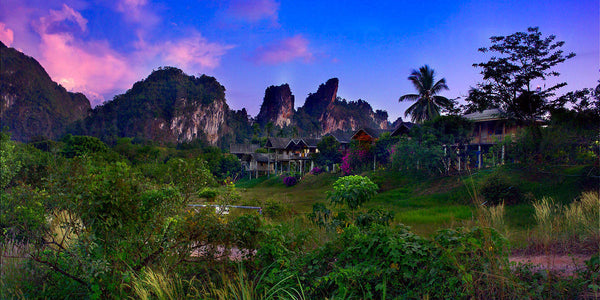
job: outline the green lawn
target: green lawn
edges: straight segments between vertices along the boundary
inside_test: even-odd
[[[438,229],[466,225],[475,218],[477,208],[484,200],[477,196],[479,187],[491,175],[495,173],[509,178],[521,191],[524,196],[524,203],[506,207],[505,220],[515,237],[524,236],[528,229],[534,226],[533,209],[530,203],[533,199],[540,199],[545,196],[552,197],[559,202],[566,203],[573,201],[582,191],[594,188],[594,183],[583,176],[588,170],[584,167],[565,167],[548,170],[528,170],[515,165],[491,169],[479,170],[469,174],[436,178],[430,178],[385,171],[378,171],[365,174],[380,186],[380,191],[372,200],[366,203],[362,209],[383,208],[393,212],[396,223],[402,223],[411,227],[417,234],[433,234]],[[242,203],[255,205],[269,201],[279,201],[298,215],[312,212],[312,205],[317,202],[328,203],[326,193],[332,189],[332,185],[340,175],[324,173],[316,176],[307,174],[296,186],[288,187],[284,185],[281,177],[274,176],[242,181],[237,184],[242,198]]]

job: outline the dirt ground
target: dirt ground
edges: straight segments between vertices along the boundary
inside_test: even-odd
[[[535,270],[543,270],[554,271],[562,274],[565,276],[572,276],[577,270],[584,269],[585,265],[584,261],[589,260],[591,256],[587,255],[558,255],[554,254],[552,255],[522,256],[511,256],[509,259],[510,262],[514,262],[518,264],[531,264]]]

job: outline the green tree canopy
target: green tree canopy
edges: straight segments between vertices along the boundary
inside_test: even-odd
[[[483,47],[478,50],[483,53],[490,52],[493,56],[486,62],[472,64],[480,69],[484,81],[469,91],[467,110],[469,112],[491,108],[501,108],[510,116],[517,119],[533,121],[547,111],[547,98],[553,96],[556,90],[566,85],[565,81],[546,87],[545,80],[550,77],[555,77],[560,75],[553,67],[576,55],[573,53],[565,54],[560,48],[564,45],[564,41],[555,41],[556,36],[552,35],[543,37],[538,27],[529,27],[526,32],[519,32],[506,36],[492,36],[489,41],[493,44],[489,47]]]
[[[314,154],[313,158],[318,165],[324,166],[331,165],[336,163],[340,163],[342,155],[339,151],[339,147],[340,145],[338,141],[332,136],[324,136],[321,140],[317,145],[319,152]]]

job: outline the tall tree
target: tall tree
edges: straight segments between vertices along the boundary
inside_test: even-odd
[[[564,41],[555,41],[556,36],[543,37],[538,27],[529,27],[526,32],[519,32],[506,36],[494,36],[490,38],[492,45],[478,49],[483,53],[492,53],[492,57],[486,62],[473,64],[474,67],[481,68],[484,82],[480,83],[469,91],[467,110],[469,112],[491,108],[501,108],[511,117],[526,121],[533,121],[547,111],[547,99],[553,95],[556,90],[566,85],[565,81],[546,87],[545,80],[550,77],[555,77],[560,75],[553,67],[575,56],[574,52],[565,55],[560,48],[564,45]]]
[[[428,120],[431,120],[440,115],[440,111],[443,109],[450,109],[453,105],[453,101],[437,94],[443,90],[448,90],[445,78],[440,79],[439,81],[435,82],[435,71],[426,65],[417,70],[413,70],[411,74],[408,78],[410,80],[419,94],[407,94],[400,97],[398,102],[407,101],[417,101],[407,109],[405,113],[405,116],[411,115],[412,122],[421,123]]]

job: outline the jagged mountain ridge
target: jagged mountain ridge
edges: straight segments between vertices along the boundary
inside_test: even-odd
[[[36,137],[57,138],[63,134],[68,125],[87,116],[91,109],[89,100],[82,93],[72,93],[53,81],[41,65],[34,59],[0,42],[0,128],[8,128],[14,140],[27,142]]]
[[[304,135],[313,136],[318,136],[336,131],[352,131],[364,127],[369,127],[381,129],[391,129],[387,112],[380,110],[374,111],[370,104],[364,100],[348,101],[337,97],[339,79],[333,78],[320,85],[315,93],[309,94],[304,103],[297,111],[293,111],[293,96],[288,85],[274,86],[267,88],[261,109],[257,117],[257,122],[262,125],[270,122],[279,127],[290,126],[296,126]]]
[[[294,104],[295,99],[288,84],[284,84],[279,86],[271,86],[266,89],[260,111],[255,120],[262,126],[270,122],[271,122],[276,126],[282,127],[289,126],[295,113]]]
[[[27,141],[36,136],[42,136],[55,139],[66,133],[97,136],[108,142],[120,137],[135,137],[168,143],[188,142],[199,139],[225,147],[231,142],[244,143],[252,137],[252,120],[244,109],[237,111],[229,109],[225,99],[225,89],[214,77],[203,75],[199,77],[189,76],[179,69],[172,67],[164,67],[152,72],[148,77],[134,84],[128,91],[93,109],[84,94],[67,92],[63,87],[53,82],[40,64],[34,59],[1,43],[2,59],[0,101],[3,126],[8,126],[15,140]],[[260,112],[254,120],[263,126],[270,122],[279,127],[294,127],[303,135],[319,136],[329,132],[354,130],[364,126],[384,129],[389,126],[386,111],[374,111],[367,102],[361,100],[348,102],[337,97],[339,79],[333,78],[318,87],[317,92],[309,94],[302,108],[294,109],[294,97],[288,84],[267,87]]]

